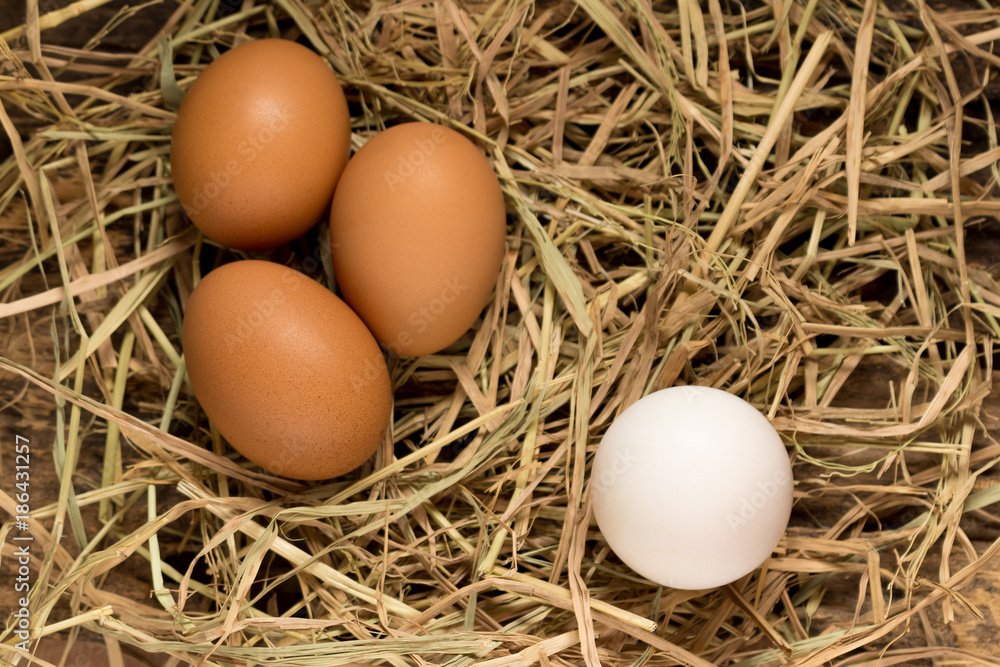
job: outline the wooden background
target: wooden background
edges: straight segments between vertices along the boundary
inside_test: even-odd
[[[51,395],[19,379],[0,373],[0,489],[12,492],[13,441],[16,434],[30,439],[32,446],[32,506],[37,507],[56,501],[59,484],[52,461],[52,446],[57,428],[56,407]],[[955,622],[942,624],[940,607],[931,608],[896,646],[907,645],[917,647],[933,643],[972,649],[1000,657],[1000,561],[963,592],[969,606],[958,605]],[[56,363],[49,330],[52,312],[46,309],[0,322],[0,354],[50,375]],[[149,41],[178,4],[172,0],[163,0],[134,15],[109,32],[97,48],[107,51],[134,51]],[[116,0],[43,33],[45,44],[80,47],[128,3]],[[148,562],[135,556],[116,569],[102,585],[102,589],[135,600],[151,600],[151,589]],[[79,468],[83,473],[76,482],[78,492],[88,490],[99,484],[103,457],[104,424],[84,421],[86,432]],[[852,378],[854,397],[860,407],[881,401],[888,380],[898,378],[898,370],[873,366],[859,368]],[[995,271],[1000,263],[1000,224],[969,231],[968,252],[970,262]],[[854,617],[857,592],[851,583],[841,591],[831,588],[816,616],[816,621],[846,621]],[[21,256],[25,247],[6,236],[11,229],[24,226],[24,210],[16,203],[0,216],[0,269]],[[981,552],[1000,535],[1000,519],[989,512],[980,512],[962,524],[977,551]],[[131,382],[125,409],[138,416],[153,419],[153,413],[144,413],[144,405],[163,404],[164,390],[157,382]],[[108,665],[99,637],[83,631],[80,639],[89,643],[74,651],[66,666]],[[0,567],[0,612],[5,622],[14,608],[10,546],[6,545]],[[994,438],[1000,435],[1000,382],[994,382],[994,390],[984,406],[983,421]],[[24,2],[0,0],[0,33],[24,22]],[[46,289],[38,273],[26,276],[15,293],[4,296],[9,300]],[[65,174],[56,183],[57,194],[75,197],[82,187],[77,175]],[[7,109],[22,136],[27,139],[37,121],[14,108]],[[60,637],[44,641],[40,654],[57,665],[65,644]],[[183,554],[165,540],[161,542],[164,559],[182,561]],[[42,0],[39,4],[44,13],[69,3],[63,0]],[[100,526],[94,511],[83,516],[90,535]],[[0,161],[10,156],[10,143],[5,134],[0,134]],[[149,658],[125,661],[130,667],[163,663]],[[71,553],[78,552],[68,530],[62,542]],[[926,566],[931,579],[939,564],[933,553]],[[49,622],[68,617],[68,609],[56,609]],[[165,508],[174,501],[167,493],[159,499]],[[135,520],[143,524],[145,508],[140,508]],[[131,240],[123,233],[116,241],[126,244]],[[123,447],[127,465],[132,449]],[[0,509],[0,522],[9,519]]]

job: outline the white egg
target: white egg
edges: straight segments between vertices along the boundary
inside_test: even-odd
[[[591,479],[591,493],[596,520],[608,544],[627,565],[641,575],[664,586],[681,589],[706,589],[729,583],[753,571],[769,557],[787,527],[792,504],[793,476],[784,444],[765,416],[744,400],[721,390],[692,386],[668,388],[648,395],[626,409],[606,432],[596,453]]]

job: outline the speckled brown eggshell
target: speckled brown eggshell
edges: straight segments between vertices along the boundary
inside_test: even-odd
[[[343,90],[331,68],[320,56],[296,42],[279,39],[264,39],[245,43],[224,53],[202,71],[185,95],[173,129],[171,152],[172,177],[181,205],[194,224],[210,238],[226,246],[247,250],[267,250],[298,238],[324,216],[348,157],[350,145],[350,116]]]
[[[456,341],[472,326],[489,300],[502,262],[506,231],[505,203],[498,179],[482,151],[457,131],[430,123],[406,123],[389,128],[370,139],[349,162],[337,187],[331,209],[330,228],[334,268],[340,292],[385,347],[399,354],[413,356],[437,352]]]
[[[391,385],[386,365],[375,339],[354,312],[332,292],[303,274],[279,264],[246,259],[221,266],[204,277],[191,294],[183,322],[183,345],[187,372],[198,401],[219,432],[244,456],[267,470],[295,479],[314,480],[336,477],[357,468],[373,454],[387,429],[391,410]]]

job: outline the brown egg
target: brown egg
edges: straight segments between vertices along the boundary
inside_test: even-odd
[[[408,123],[392,127],[369,140],[348,163],[335,192],[330,219],[334,269],[342,295],[384,345],[398,354],[414,356],[436,352],[455,342],[472,326],[486,304],[497,279],[504,251],[506,224],[504,200],[496,175],[482,151],[457,131],[429,123]]]
[[[379,346],[361,320],[332,292],[299,272],[279,264],[248,259],[221,266],[204,277],[191,294],[184,318],[182,335],[187,372],[199,403],[220,432],[241,454],[266,469],[288,477],[307,480],[332,478],[355,469],[373,454],[387,429],[391,410],[391,384]]]
[[[173,129],[171,153],[172,176],[179,200],[192,222],[210,238],[224,245],[245,250],[269,249],[298,238],[324,216],[349,154],[350,118],[345,96],[333,71],[322,58],[302,45],[282,39],[262,39],[241,45],[225,53],[204,69],[185,96]]]

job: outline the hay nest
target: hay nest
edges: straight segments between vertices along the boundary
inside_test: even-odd
[[[934,9],[923,0],[843,3],[836,0],[625,2],[407,2],[371,8],[334,2],[189,0],[179,4],[157,38],[135,54],[102,52],[101,37],[148,6],[124,9],[82,49],[47,46],[44,32],[106,1],[84,0],[45,14],[30,0],[26,22],[0,39],[0,119],[13,148],[0,167],[0,232],[14,261],[0,270],[0,333],[9,344],[0,363],[10,415],[28,387],[45,390],[56,427],[52,457],[61,481],[52,504],[32,507],[33,635],[99,633],[116,656],[124,645],[171,657],[167,664],[321,666],[348,664],[525,666],[529,665],[900,664],[927,658],[986,661],[987,646],[949,646],[944,623],[980,613],[966,596],[996,550],[999,444],[989,433],[992,364],[1000,310],[994,239],[998,229],[997,47],[1000,13],[983,0]],[[443,123],[464,132],[487,151],[503,184],[510,213],[508,251],[495,295],[469,335],[445,353],[396,361],[392,434],[365,469],[326,484],[293,483],[250,465],[213,432],[185,381],[179,333],[184,304],[204,268],[241,255],[206,242],[184,223],[169,178],[169,134],[181,92],[222,49],[263,35],[298,39],[329,59],[352,101],[355,147],[389,124],[409,119]],[[634,574],[612,554],[591,520],[587,473],[602,432],[623,409],[651,390],[684,384],[720,387],[749,400],[773,421],[793,457],[796,486],[792,524],[770,560],[748,577],[718,590],[663,590]],[[322,226],[304,240],[266,255],[332,285]],[[149,597],[115,594],[113,569],[130,566],[147,576]],[[5,660],[25,665],[9,623],[3,634]],[[12,482],[5,482],[0,507],[15,515]],[[34,126],[20,137],[11,110]],[[97,451],[97,472],[79,462]]]

